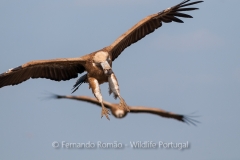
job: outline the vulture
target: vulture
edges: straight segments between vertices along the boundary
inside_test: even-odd
[[[141,106],[128,106],[130,111],[130,113],[147,113],[151,114],[156,115],[167,118],[171,118],[189,124],[197,125],[195,124],[200,122],[192,118],[197,117],[195,116],[189,116],[168,112],[158,108],[153,108]],[[50,98],[59,99],[70,99],[87,102],[94,104],[101,107],[101,104],[94,98],[87,96],[69,96],[53,94]],[[119,118],[124,118],[128,113],[127,111],[118,107],[118,104],[112,103],[105,101],[103,101],[104,106],[106,106],[106,108],[110,109],[111,112],[114,117]]]
[[[199,8],[189,7],[189,6],[203,2],[204,1],[200,1],[190,2],[190,0],[184,0],[184,1],[174,6],[157,13],[148,16],[143,19],[136,24],[126,32],[119,37],[110,45],[99,50],[83,56],[75,58],[63,58],[47,60],[37,60],[28,62],[15,68],[10,69],[0,75],[0,88],[5,86],[12,85],[16,85],[25,81],[31,78],[44,78],[56,81],[63,81],[78,77],[78,75],[86,71],[87,73],[79,78],[74,86],[74,90],[75,92],[82,83],[89,83],[89,88],[91,88],[94,95],[102,107],[101,117],[105,116],[108,120],[109,111],[104,107],[103,100],[100,90],[100,86],[99,85],[107,81],[109,85],[109,94],[113,93],[114,98],[119,98],[120,102],[119,107],[127,111],[131,110],[130,109],[120,94],[119,85],[116,77],[112,69],[112,63],[122,52],[126,48],[132,44],[138,41],[158,28],[162,26],[163,22],[166,23],[174,22],[183,23],[183,21],[177,17],[188,18],[192,18],[192,16],[181,12],[186,11],[191,11]]]

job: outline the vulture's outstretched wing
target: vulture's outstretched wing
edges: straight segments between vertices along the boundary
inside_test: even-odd
[[[86,96],[72,96],[60,95],[54,94],[49,98],[62,99],[71,99],[81,101],[88,102],[92,104],[94,104],[100,107],[101,107],[101,105],[96,98],[94,98]],[[103,102],[104,106],[107,108],[111,109],[112,107],[112,103],[104,101]]]
[[[204,1],[197,1],[189,3],[186,3],[190,1],[191,0],[184,0],[183,2],[177,5],[170,8],[164,10],[164,11],[151,15],[150,15],[143,19],[126,32],[113,42],[109,47],[109,49],[112,55],[112,61],[113,61],[120,55],[123,50],[132,44],[138,41],[147,35],[151,33],[156,29],[162,26],[162,22],[168,23],[173,21],[175,22],[182,23],[184,22],[176,17],[191,18],[193,17],[187,14],[181,13],[179,12],[184,11],[190,11],[198,9],[199,8],[189,8],[185,7],[188,6],[203,2]]]
[[[72,78],[76,78],[78,75],[78,73],[81,73],[85,71],[84,64],[85,64],[85,60],[84,55],[83,57],[75,58],[66,58],[47,60],[41,60],[31,61],[20,66],[12,69],[9,69],[7,72],[0,74],[0,88],[9,85],[16,85],[31,78],[45,78],[57,81],[66,80],[68,80]]]
[[[184,122],[188,124],[190,124],[197,125],[195,124],[200,122],[198,121],[193,119],[192,116],[189,116],[178,114],[173,113],[169,112],[166,111],[158,108],[154,108],[138,106],[139,107],[130,107],[130,112],[133,113],[148,113],[157,115],[163,117],[167,118],[171,118]]]

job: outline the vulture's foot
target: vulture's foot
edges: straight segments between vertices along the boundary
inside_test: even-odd
[[[130,110],[129,106],[128,106],[123,98],[120,98],[120,102],[119,107],[129,112]]]
[[[106,117],[109,121],[110,119],[108,115],[110,115],[110,113],[108,109],[102,104],[101,119],[103,116],[107,116]]]

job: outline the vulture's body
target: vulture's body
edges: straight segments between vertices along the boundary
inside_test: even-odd
[[[175,6],[169,8],[161,12],[154,14],[150,15],[143,19],[131,28],[117,39],[110,45],[100,50],[86,55],[81,57],[75,58],[66,58],[47,60],[42,60],[32,61],[15,68],[11,69],[0,75],[0,88],[5,86],[12,85],[16,85],[31,78],[45,78],[57,81],[67,80],[74,78],[85,71],[88,73],[81,77],[74,86],[74,91],[84,82],[89,83],[89,86],[102,107],[102,116],[105,115],[108,119],[108,110],[104,107],[99,85],[105,82],[109,82],[109,93],[113,93],[115,98],[118,97],[120,100],[120,107],[128,111],[129,109],[122,97],[120,95],[119,86],[115,75],[112,70],[112,63],[121,53],[124,49],[151,33],[156,29],[162,26],[162,22],[168,23],[173,21],[176,22],[183,23],[183,21],[176,17],[192,18],[190,15],[179,12],[186,11],[191,11],[199,8],[189,8],[185,6],[194,5],[203,1],[199,1],[188,3],[191,0],[186,0],[181,3]]]

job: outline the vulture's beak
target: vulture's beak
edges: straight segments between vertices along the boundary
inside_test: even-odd
[[[113,72],[111,67],[107,61],[105,61],[101,63],[101,65],[103,69],[105,75],[111,75]]]

